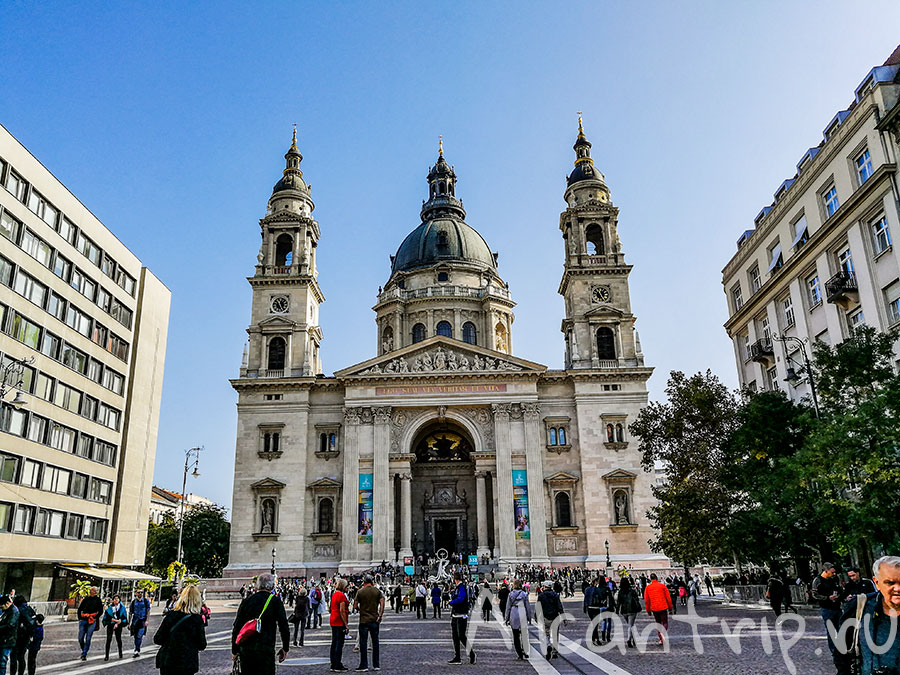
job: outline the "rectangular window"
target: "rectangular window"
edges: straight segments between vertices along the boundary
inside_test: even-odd
[[[112,466],[115,466],[116,452],[116,446],[101,440],[97,439],[95,443],[95,451],[94,460],[98,462]]]
[[[94,478],[91,479],[90,494],[89,500],[110,504],[111,492],[112,484],[107,481]]]
[[[8,239],[14,243],[18,244],[18,239],[21,228],[21,223],[9,213],[4,210],[0,215],[0,235]]]
[[[89,379],[97,383],[100,383],[103,375],[103,364],[95,359],[90,359],[88,369],[86,375]]]
[[[74,449],[75,431],[56,422],[50,422],[49,446],[67,453],[72,453]]]
[[[132,321],[132,311],[126,307],[117,300],[113,299],[110,313],[117,321],[127,328],[131,329]]]
[[[743,302],[741,287],[738,282],[731,290],[734,309],[735,312],[741,309]]]
[[[80,292],[82,288],[85,277],[83,272],[79,268],[75,267],[72,270],[70,277],[70,285],[76,290]]]
[[[42,308],[43,308],[47,295],[47,286],[38,281],[19,268],[14,285],[14,290],[28,300]]]
[[[49,225],[55,229],[58,212],[59,211],[41,195],[36,190],[32,190],[28,202],[28,208]]]
[[[71,483],[70,495],[74,497],[85,499],[86,498],[89,484],[89,478],[86,474],[76,473],[73,476]]]
[[[874,243],[875,254],[877,255],[888,249],[891,244],[891,238],[885,215],[880,217],[880,219],[872,223],[872,231]]]
[[[804,215],[800,217],[797,221],[793,223],[793,238],[791,246],[796,250],[800,249],[809,239],[809,236],[807,222]]]
[[[122,395],[124,388],[124,376],[106,367],[103,376],[102,386],[120,395]]]
[[[854,271],[851,253],[849,247],[846,247],[837,253],[837,260],[840,270],[847,273],[851,273]]]
[[[47,312],[62,322],[65,317],[66,309],[67,305],[66,301],[55,293],[51,292],[49,295],[49,299],[47,305]]]
[[[43,373],[38,373],[34,390],[34,396],[47,401],[52,401],[54,379]]]
[[[32,413],[29,420],[27,435],[28,440],[41,444],[45,444],[48,425],[48,420]]]
[[[40,342],[41,329],[38,325],[31,322],[18,313],[14,315],[12,325],[11,336],[17,340],[30,347],[37,349]]]
[[[91,541],[104,542],[106,535],[106,520],[90,517],[86,517],[84,522],[83,539]]]
[[[91,340],[102,347],[106,347],[108,336],[108,330],[101,324],[95,321],[91,336]]]
[[[95,243],[85,236],[82,232],[78,232],[76,239],[76,248],[86,257],[97,266],[100,266],[101,260],[101,252]]]
[[[128,355],[128,350],[129,346],[127,342],[114,334],[110,333],[110,335],[107,350],[115,356],[123,361],[127,361]]]
[[[89,316],[78,309],[73,305],[69,304],[66,311],[65,323],[72,328],[84,336],[88,338],[91,334],[91,321]]]
[[[63,239],[64,239],[71,244],[74,240],[76,232],[74,224],[64,216],[59,220],[58,232]]]
[[[83,433],[80,433],[78,439],[76,453],[78,456],[89,459],[93,458],[93,449],[94,441],[93,437]]]
[[[11,519],[14,507],[13,504],[5,502],[0,502],[0,532],[9,532],[11,525]]]
[[[61,360],[63,364],[82,374],[86,373],[88,358],[86,354],[67,343],[64,343],[61,351]]]
[[[62,537],[65,518],[65,514],[61,512],[45,509],[40,509],[37,517],[34,534],[39,535],[57,537]]]
[[[768,316],[764,316],[760,321],[761,333],[763,337],[766,341],[771,342],[772,333]]]
[[[13,171],[11,169],[8,173],[5,188],[20,201],[24,202],[25,195],[27,188],[27,183]]]
[[[14,266],[12,262],[4,257],[0,255],[0,283],[8,287],[12,285]]]
[[[54,261],[53,270],[54,274],[65,281],[68,282],[71,276],[72,266],[71,262],[63,256],[58,253],[57,254]]]
[[[22,505],[17,505],[15,513],[13,531],[17,533],[27,534],[31,534],[36,509],[32,506]]]
[[[810,308],[818,306],[822,301],[822,295],[818,275],[814,274],[806,279]]]
[[[96,421],[101,424],[113,430],[118,430],[121,412],[118,410],[101,402],[98,407],[97,417]]]
[[[859,309],[847,315],[848,327],[852,333],[858,328],[865,325],[865,318],[862,309]]]
[[[21,485],[33,488],[39,488],[41,479],[41,463],[26,458],[23,463],[22,473],[20,481]]]
[[[96,282],[91,279],[92,278],[85,276],[80,292],[88,299],[93,302],[96,294],[97,286]]]
[[[767,370],[767,377],[768,389],[771,391],[775,391],[779,389],[777,375],[777,371],[775,366]]]
[[[887,310],[889,324],[894,324],[900,322],[900,280],[896,280],[883,289]]]
[[[866,148],[855,160],[858,183],[860,186],[867,181],[872,174],[873,170],[869,151]]]
[[[41,485],[43,490],[60,494],[69,494],[72,471],[49,465],[45,465]]]
[[[792,297],[789,295],[782,300],[783,320],[784,318],[785,327],[792,327],[795,323],[795,318],[792,303]]]
[[[13,483],[17,481],[18,470],[20,461],[20,458],[14,455],[0,454],[0,481]]]
[[[839,207],[839,202],[835,186],[831,186],[822,193],[822,197],[826,213],[826,217],[829,217],[835,213]]]
[[[57,405],[77,414],[80,410],[82,392],[79,391],[61,382],[57,384],[53,402]]]
[[[749,270],[748,275],[750,284],[751,294],[756,292],[760,289],[761,285],[761,279],[759,270],[758,266],[755,266]]]
[[[66,532],[65,537],[71,539],[81,539],[83,528],[83,516],[79,514],[69,514],[67,518],[66,527]]]
[[[104,310],[105,312],[109,313],[111,304],[111,297],[110,293],[101,287],[98,290],[96,301],[97,306]]]
[[[22,237],[21,248],[27,253],[43,265],[49,268],[51,263],[52,249],[48,244],[34,234],[29,229],[25,229]]]
[[[744,360],[748,362],[751,357],[751,346],[749,334],[742,335],[742,343],[744,356]]]
[[[129,295],[134,296],[135,280],[120,267],[117,269],[115,281],[118,285],[126,291]]]
[[[42,340],[40,350],[43,354],[55,360],[59,360],[62,342],[60,338],[50,333],[45,333]]]
[[[104,254],[102,261],[101,269],[104,274],[109,277],[115,279],[115,272],[116,266],[114,260],[108,255]]]
[[[94,420],[97,414],[98,400],[90,396],[85,395],[82,400],[80,415],[88,420]]]

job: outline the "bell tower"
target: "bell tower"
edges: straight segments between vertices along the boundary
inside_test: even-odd
[[[635,318],[631,311],[628,277],[632,266],[625,263],[617,228],[618,208],[613,205],[603,174],[595,168],[591,155],[591,143],[586,139],[580,112],[578,133],[574,146],[576,157],[573,170],[568,178],[564,197],[568,207],[561,213],[559,225],[564,242],[565,261],[563,274],[558,291],[565,299],[565,316],[560,327],[565,337],[565,369],[603,369],[644,366],[638,335],[634,328]]]
[[[260,220],[261,242],[254,275],[248,279],[253,290],[251,324],[247,330],[249,337],[241,369],[241,377],[279,378],[286,377],[312,377],[322,372],[319,354],[322,333],[318,324],[319,306],[325,300],[317,282],[316,251],[320,234],[319,225],[311,216],[314,205],[300,167],[302,156],[298,149],[295,124],[292,142],[285,156],[286,166],[270,197],[265,217]]]

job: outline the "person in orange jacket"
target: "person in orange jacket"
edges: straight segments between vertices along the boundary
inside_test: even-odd
[[[668,612],[674,609],[672,602],[671,596],[667,587],[659,582],[656,574],[650,574],[651,580],[644,592],[644,598],[645,608],[648,614],[652,616],[657,624],[663,628],[658,633],[658,641],[661,645],[664,640],[664,636],[668,629]]]

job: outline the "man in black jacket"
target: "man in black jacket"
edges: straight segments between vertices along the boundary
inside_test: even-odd
[[[290,645],[290,631],[284,606],[280,598],[272,592],[276,583],[272,574],[261,574],[258,578],[258,591],[250,595],[242,601],[235,618],[232,635],[232,657],[240,657],[242,672],[251,673],[255,675],[275,675],[275,659],[276,631],[280,633],[282,646],[277,655],[279,662],[283,661]],[[236,641],[239,632],[246,623],[261,618],[261,632],[246,637],[239,646]]]
[[[28,606],[26,597],[18,593],[14,599],[14,603],[19,612],[19,618],[16,643],[11,660],[10,675],[26,675],[27,671],[26,657],[28,647],[34,634],[36,624],[35,613],[32,608]]]
[[[79,623],[78,641],[82,651],[81,656],[81,661],[86,661],[88,653],[90,649],[92,636],[94,632],[100,624],[101,617],[104,610],[102,601],[98,596],[98,589],[95,585],[89,588],[89,595],[82,600],[78,608],[77,612]]]
[[[831,637],[832,632],[835,632],[840,620],[841,598],[843,592],[833,564],[827,562],[822,564],[823,570],[814,580],[811,589],[813,597],[820,607],[820,611],[827,633],[827,643],[836,667],[841,670],[843,666],[842,655],[836,649]]]

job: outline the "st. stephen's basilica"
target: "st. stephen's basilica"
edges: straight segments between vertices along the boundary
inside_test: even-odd
[[[357,570],[439,549],[491,559],[496,564],[532,563],[565,566],[657,568],[669,563],[649,550],[652,473],[643,472],[636,444],[627,429],[648,399],[646,383],[653,369],[645,366],[630,304],[627,265],[617,229],[618,213],[602,174],[595,168],[580,120],[574,169],[568,177],[559,224],[564,269],[558,290],[566,302],[561,327],[566,369],[557,370],[513,356],[513,295],[498,271],[497,257],[482,236],[466,222],[466,213],[457,195],[457,176],[441,152],[427,176],[428,197],[421,209],[421,223],[401,242],[374,307],[379,354],[327,376],[321,374],[319,308],[325,297],[318,284],[316,255],[320,234],[295,137],[285,157],[287,165],[268,202],[254,276],[249,278],[253,294],[249,339],[238,378],[231,381],[239,397],[230,561],[225,575],[247,577],[269,569],[276,546],[278,574],[294,576]]]

